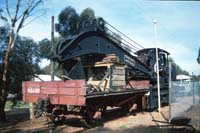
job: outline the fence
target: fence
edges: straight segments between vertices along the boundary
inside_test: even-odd
[[[180,117],[186,117],[191,119],[189,125],[193,125],[193,126],[197,127],[198,130],[200,130],[200,81],[196,82],[193,81],[193,79],[189,80],[172,81],[173,73],[172,71],[169,76],[169,115],[169,119],[170,121],[175,118]],[[169,66],[170,70],[171,72],[171,66]]]
[[[175,117],[179,116],[186,112],[187,112],[194,106],[198,106],[200,103],[200,83],[198,82],[193,82],[185,81],[187,82],[179,81],[173,81],[171,82],[170,93],[170,99],[169,97],[170,103],[169,102],[170,108],[170,119],[174,118]]]

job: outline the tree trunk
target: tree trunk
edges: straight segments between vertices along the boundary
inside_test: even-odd
[[[5,57],[3,68],[3,73],[0,80],[0,121],[6,121],[6,115],[4,109],[6,101],[6,92],[8,87],[8,83],[7,79],[8,77],[9,61],[11,50],[11,46],[14,41],[14,39],[11,33],[11,36],[9,38],[9,42]]]
[[[5,105],[6,98],[5,97],[5,92],[2,86],[1,86],[0,90],[1,88],[0,95],[0,121],[6,121],[6,117],[4,109]]]

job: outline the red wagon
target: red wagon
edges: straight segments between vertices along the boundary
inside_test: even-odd
[[[68,80],[64,81],[44,81],[46,82],[40,81],[31,81],[23,82],[23,101],[27,102],[38,103],[43,103],[38,100],[42,100],[44,104],[40,105],[40,111],[45,111],[51,114],[51,119],[53,123],[56,120],[60,120],[60,116],[66,116],[69,114],[74,114],[82,116],[83,119],[87,126],[88,126],[95,122],[106,110],[107,106],[114,107],[122,107],[124,111],[129,112],[134,105],[142,106],[142,98],[146,95],[144,95],[149,89],[128,89],[119,91],[111,92],[100,92],[89,94],[86,92],[87,88],[86,81],[84,80]],[[145,103],[143,100],[143,104]]]

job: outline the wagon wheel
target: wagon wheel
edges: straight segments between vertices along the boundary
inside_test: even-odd
[[[102,106],[104,107],[100,108],[100,112],[102,113],[102,117],[105,113],[107,108],[107,106]]]
[[[121,106],[124,116],[125,115],[129,115],[130,113],[130,111],[129,111],[132,106],[132,103],[127,103]]]
[[[84,110],[83,117],[83,122],[85,127],[87,128],[91,128],[95,126],[96,125],[95,120],[93,117],[96,111],[96,109],[89,107],[88,107]]]
[[[53,131],[55,126],[55,114],[54,110],[53,110],[50,117],[50,131]]]
[[[63,116],[59,116],[65,113],[63,111],[63,110],[55,108],[54,108],[52,112],[51,113],[51,118],[50,116],[51,122],[51,126],[53,126],[57,123],[60,122],[58,123],[62,123],[65,119],[64,115]]]

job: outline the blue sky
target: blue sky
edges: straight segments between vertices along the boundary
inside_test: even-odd
[[[91,0],[49,0],[43,4],[46,9],[45,15],[41,17],[20,31],[20,35],[29,36],[38,41],[44,38],[50,38],[51,16],[54,15],[57,22],[57,17],[61,10],[67,6],[71,6],[75,8],[78,13],[79,13],[84,9],[88,7],[92,8],[95,12],[96,16],[100,16],[102,17],[111,24],[134,40],[142,45],[147,48],[150,47],[155,47],[154,31],[154,27],[153,23],[154,17],[158,22],[157,26],[158,38],[158,47],[165,49],[171,53],[171,57],[174,58],[175,62],[181,66],[184,69],[190,72],[194,72],[196,74],[200,74],[200,65],[198,65],[196,60],[198,52],[200,45],[200,14],[200,2],[196,1],[191,2],[183,1],[184,2],[178,1],[177,2],[171,1],[158,1],[136,0],[101,0],[97,1]]]

